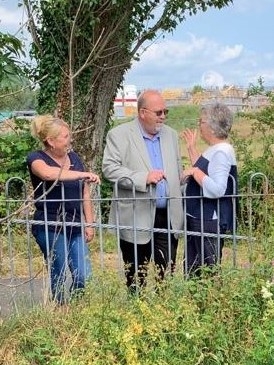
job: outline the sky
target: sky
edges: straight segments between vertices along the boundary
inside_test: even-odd
[[[265,86],[274,86],[274,25],[273,21],[274,7],[274,0],[234,0],[234,4],[220,10],[212,9],[187,18],[185,22],[179,25],[172,34],[166,34],[164,38],[160,38],[141,53],[141,57],[139,62],[134,61],[131,68],[125,78],[125,84],[136,85],[138,90],[149,88],[165,89],[176,88],[191,89],[195,84],[207,88],[223,87],[225,85],[232,85],[242,87],[247,87],[251,84],[256,84],[259,77],[263,78]],[[0,31],[7,31],[14,34],[18,28],[18,22],[22,21],[22,10],[17,9],[18,0],[0,0]]]

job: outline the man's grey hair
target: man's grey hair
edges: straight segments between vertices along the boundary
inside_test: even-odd
[[[154,89],[146,89],[138,96],[137,103],[137,110],[139,111],[141,109],[146,107],[147,103],[147,97],[154,94],[161,95],[161,94],[158,90]]]

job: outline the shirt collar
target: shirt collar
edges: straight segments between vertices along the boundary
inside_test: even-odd
[[[151,139],[151,136],[147,134],[139,120],[138,121],[139,127],[142,135],[144,139],[145,138],[151,140],[155,140],[160,138],[160,132],[157,132]]]

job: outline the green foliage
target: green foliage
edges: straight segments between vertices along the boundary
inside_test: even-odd
[[[26,162],[27,153],[29,152],[37,147],[37,143],[31,135],[29,128],[29,121],[21,119],[14,119],[13,123],[13,130],[9,132],[4,132],[0,134],[0,162],[1,166],[0,177],[0,201],[5,199],[5,185],[8,179],[12,177],[18,177],[19,180],[11,184],[9,194],[14,198],[22,197],[22,185],[19,179],[27,180],[28,180],[28,174]],[[3,206],[0,210],[0,217],[5,216],[5,209]]]
[[[22,83],[16,85],[9,89],[10,90],[0,88],[0,110],[4,111],[4,110],[8,111],[23,110],[36,110],[37,104],[37,99],[38,91],[33,89],[29,86]]]
[[[58,348],[56,339],[54,335],[54,331],[52,327],[42,329],[44,328],[34,328],[27,336],[23,338],[20,344],[21,351],[25,354],[25,359],[30,363],[34,363],[44,365],[51,363],[56,365],[61,363],[58,360],[61,352]]]
[[[23,43],[18,38],[12,35],[0,32],[0,110],[14,110],[34,108],[35,92],[31,91],[30,83],[27,77],[29,70],[26,63],[20,59],[21,56],[25,56]]]
[[[205,90],[201,87],[203,86],[198,85],[194,85],[192,90],[192,94],[200,93],[204,91]]]
[[[101,1],[95,1],[83,0],[80,5],[78,1],[69,1],[39,2],[34,0],[30,2],[37,12],[38,26],[36,30],[39,41],[39,48],[36,43],[33,45],[32,54],[37,60],[37,77],[40,81],[39,108],[39,113],[52,112],[56,109],[59,100],[62,104],[62,112],[69,112],[71,92],[68,88],[69,84],[69,78],[74,76],[73,87],[73,97],[78,100],[74,107],[74,114],[79,115],[82,119],[82,115],[79,111],[83,112],[85,107],[86,97],[92,87],[92,66],[100,56],[100,50],[95,51],[93,49],[98,41],[96,37],[101,35],[97,34],[96,28],[102,21],[101,17],[113,7],[104,9],[105,5],[101,5]],[[121,15],[110,10],[108,26],[110,28],[117,24]],[[118,47],[123,48],[122,40]]]
[[[263,224],[271,224],[271,220],[267,222],[260,220],[260,214],[267,204],[269,208],[273,208],[273,203],[270,199],[266,199],[268,193],[273,193],[274,175],[274,112],[274,93],[264,91],[262,79],[260,78],[257,86],[252,85],[248,91],[248,96],[261,95],[268,96],[269,101],[269,105],[254,112],[248,112],[240,113],[240,117],[249,121],[252,128],[251,134],[247,139],[234,134],[232,139],[237,153],[237,159],[240,166],[239,183],[239,188],[242,193],[258,194],[258,200],[254,199],[252,205],[253,221],[256,225]],[[247,207],[242,206],[241,212],[243,221],[247,219]],[[255,154],[254,151],[254,144],[255,146]]]
[[[253,84],[251,83],[248,90],[247,94],[248,98],[249,96],[260,95],[265,93],[265,89],[263,83],[263,78],[261,77],[259,77],[258,81],[257,79],[257,84]]]
[[[180,132],[185,128],[196,128],[198,115],[199,115],[199,108],[201,108],[197,105],[183,105],[179,106],[174,106],[170,108],[169,107],[169,112],[166,124],[168,125],[175,129],[178,133]]]
[[[29,121],[22,119],[14,119],[13,131],[4,133],[0,135],[0,152],[1,174],[1,179],[2,181],[7,178],[13,176],[19,176],[24,179],[27,175],[27,167],[25,162],[27,153],[31,151],[37,144],[33,137],[30,135]]]
[[[109,212],[110,208],[111,200],[112,196],[113,186],[111,182],[102,177],[101,184],[100,193],[101,191],[101,197],[102,201],[100,205],[102,219],[103,223],[107,223],[108,221]]]
[[[273,363],[273,283],[269,282],[272,268],[260,265],[252,270],[225,271],[219,276],[212,278],[203,277],[199,280],[184,281],[179,272],[156,291],[153,269],[147,287],[140,296],[129,296],[120,277],[108,271],[98,276],[91,281],[84,296],[74,301],[67,307],[56,308],[49,306],[43,310],[36,310],[1,324],[0,339],[0,355],[6,365],[35,363],[60,365],[77,364],[111,365],[116,364],[141,365],[183,365],[196,364],[211,365],[215,364],[244,365],[264,365]]]
[[[2,88],[5,84],[7,88],[14,83],[14,79],[24,75],[23,68],[22,69],[23,63],[19,59],[20,55],[24,55],[23,46],[21,41],[13,35],[0,32],[0,84]]]
[[[254,326],[254,346],[249,355],[246,361],[246,365],[269,365],[273,364],[274,360],[274,330],[273,326],[274,316],[274,302],[273,298],[274,294],[274,285],[273,281],[268,280],[262,284],[261,294],[263,299],[263,312],[259,322],[259,326]]]

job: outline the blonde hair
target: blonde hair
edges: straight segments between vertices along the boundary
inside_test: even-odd
[[[39,139],[44,145],[48,145],[47,140],[47,138],[56,138],[59,134],[62,126],[66,127],[70,130],[69,126],[64,120],[57,117],[55,117],[49,114],[45,115],[43,115],[35,117],[32,122],[31,127],[31,132],[32,136]]]

